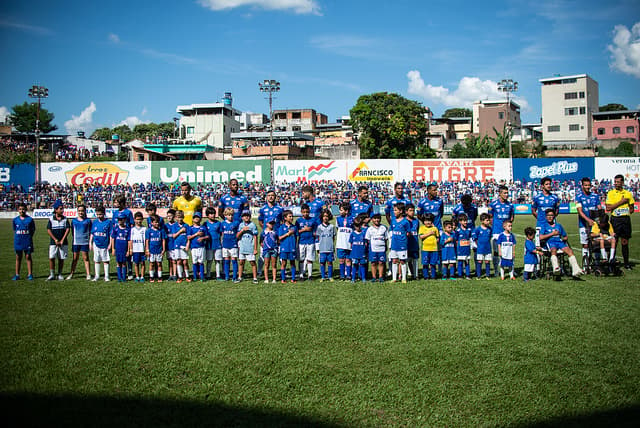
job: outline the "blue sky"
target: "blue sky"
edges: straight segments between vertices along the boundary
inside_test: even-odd
[[[347,114],[360,95],[381,91],[396,92],[429,106],[438,117],[449,107],[471,106],[474,100],[501,97],[494,86],[504,77],[520,82],[516,100],[521,103],[523,121],[531,123],[541,119],[539,78],[587,73],[599,82],[600,104],[614,102],[640,109],[640,0],[604,2],[587,0],[495,1],[488,2],[320,0],[147,0],[95,2],[70,0],[59,2],[26,0],[4,4],[0,25],[0,54],[4,61],[0,69],[0,117],[14,105],[28,100],[27,89],[37,83],[50,88],[45,106],[55,114],[59,132],[91,131],[99,126],[171,121],[177,105],[220,101],[225,91],[232,91],[236,109],[268,113],[268,105],[257,84],[268,77],[281,81],[281,90],[274,102],[274,108],[313,108],[329,116],[330,121]]]

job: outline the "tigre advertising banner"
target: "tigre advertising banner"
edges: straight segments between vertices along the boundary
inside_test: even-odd
[[[55,163],[43,163],[41,167],[42,179],[52,184],[87,185],[113,185],[143,183],[147,183],[151,181],[151,162],[145,161],[137,162],[99,162],[91,163],[87,162]]]
[[[399,160],[393,159],[382,160],[378,159],[364,159],[362,160],[351,160],[347,161],[347,180],[355,183],[362,182],[394,182],[400,180],[399,164]]]
[[[612,181],[615,175],[622,174],[626,180],[636,179],[640,178],[640,158],[636,157],[620,157],[616,158],[595,158],[595,178],[599,180],[607,179]]]
[[[277,160],[274,163],[274,180],[277,182],[283,182],[312,183],[324,181],[345,181],[346,177],[347,161],[343,160],[293,160],[291,161]]]
[[[538,181],[545,177],[549,177],[553,180],[559,181],[570,180],[579,180],[584,177],[593,177],[594,173],[594,162],[593,158],[538,158],[534,159],[522,158],[514,158],[513,161],[514,180],[527,181]]]
[[[401,176],[399,180],[432,182],[449,181],[460,181],[465,180],[469,181],[510,180],[510,166],[509,159],[427,159],[423,160],[404,160],[400,161]]]
[[[257,182],[270,183],[270,164],[269,160],[224,160],[214,161],[175,161],[153,162],[151,170],[151,180],[156,183],[162,182],[169,184],[169,183],[188,182],[192,184],[206,184],[225,183],[234,178],[241,182]]]

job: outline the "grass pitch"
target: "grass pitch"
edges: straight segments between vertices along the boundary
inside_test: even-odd
[[[294,285],[208,283],[88,283],[84,279],[47,283],[45,223],[38,223],[35,282],[12,282],[14,258],[9,221],[1,221],[0,232],[8,234],[0,256],[0,394],[5,407],[5,420],[17,426],[472,426],[636,425],[640,414],[640,266],[622,278],[551,281],[415,281],[405,285],[302,282]],[[560,216],[574,243],[578,241],[574,216]],[[520,233],[534,219],[517,217],[514,231]],[[640,244],[631,239],[632,259],[640,260]],[[523,240],[519,235],[517,266],[521,268]],[[640,230],[639,217],[634,215],[634,230]]]

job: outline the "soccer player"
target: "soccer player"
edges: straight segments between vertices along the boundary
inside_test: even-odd
[[[80,204],[77,208],[77,218],[72,219],[71,224],[71,230],[73,234],[72,245],[72,261],[70,273],[66,278],[66,280],[72,280],[80,255],[82,256],[85,268],[86,276],[86,280],[91,280],[89,261],[88,255],[89,249],[89,243],[92,221],[86,217],[86,207]]]
[[[398,203],[402,203],[406,205],[412,202],[405,196],[404,189],[404,184],[400,182],[396,182],[394,185],[394,196],[387,201],[385,207],[385,215],[388,225],[395,219],[395,215],[393,211],[393,207]]]
[[[551,253],[551,261],[554,275],[559,276],[561,272],[557,255],[557,251],[560,250],[569,257],[569,262],[572,268],[572,275],[575,280],[584,273],[581,269],[572,250],[567,243],[567,235],[562,225],[556,222],[556,211],[552,208],[548,208],[546,212],[546,222],[542,225],[539,237],[541,242],[545,242]]]
[[[192,261],[193,277],[194,281],[197,281],[199,276],[200,281],[204,283],[205,277],[205,266],[204,268],[205,253],[209,237],[207,227],[201,224],[201,212],[195,211],[192,217],[192,221],[193,225],[189,227],[187,234],[187,249],[190,249]]]
[[[492,237],[491,239],[493,255],[494,273],[499,272],[500,263],[499,248],[497,244],[497,240],[501,233],[503,233],[503,224],[507,221],[513,222],[515,213],[514,205],[508,200],[509,193],[507,186],[501,185],[498,189],[498,198],[491,203],[489,207],[489,213],[492,217]]]
[[[586,177],[581,179],[581,192],[575,195],[576,208],[578,213],[578,221],[580,241],[582,245],[582,253],[583,267],[584,267],[589,255],[589,236],[591,229],[595,222],[591,217],[591,212],[601,208],[600,196],[591,191],[592,185],[590,178]]]
[[[227,282],[230,278],[230,269],[233,268],[232,275],[232,279],[234,283],[238,283],[238,242],[237,235],[239,222],[234,221],[235,212],[233,207],[226,207],[223,212],[224,220],[220,224],[220,229],[222,238],[221,242],[222,246],[222,254],[224,261],[223,265],[224,271],[224,277]]]
[[[20,273],[23,254],[25,258],[27,266],[28,280],[33,280],[32,259],[32,254],[34,250],[33,241],[33,236],[35,235],[36,227],[33,218],[27,215],[27,205],[21,202],[18,206],[18,216],[13,219],[14,241],[14,250],[16,254],[15,269],[15,276],[11,279],[15,281],[20,279]]]
[[[189,274],[188,267],[188,260],[189,258],[187,246],[188,240],[188,231],[190,226],[184,221],[184,213],[179,209],[176,213],[176,222],[172,227],[172,237],[174,240],[174,257],[177,267],[177,283],[181,283],[182,281],[191,282],[192,280]]]
[[[408,249],[408,239],[410,232],[410,223],[405,217],[405,206],[401,203],[397,203],[394,207],[394,212],[396,220],[392,222],[390,229],[391,238],[390,239],[390,248],[389,257],[393,260],[392,271],[392,282],[396,282],[398,277],[398,269],[400,269],[403,284],[407,282],[407,268],[406,264]]]
[[[166,251],[166,245],[167,237],[165,228],[160,223],[160,217],[156,214],[152,214],[150,218],[151,225],[146,232],[145,242],[147,255],[149,258],[149,270],[150,282],[162,282],[162,263],[163,255]]]
[[[526,227],[524,233],[526,238],[525,245],[524,261],[523,278],[525,282],[533,279],[533,273],[538,270],[537,266],[539,259],[543,254],[541,250],[536,246],[535,242],[536,230],[531,227]]]
[[[127,201],[125,195],[118,195],[115,200],[117,206],[117,210],[113,214],[113,218],[118,218],[119,215],[122,214],[126,216],[126,226],[130,229],[134,223],[134,219],[133,214],[130,209],[125,206]],[[131,256],[129,256],[126,261],[127,279],[132,281],[133,277],[133,266]]]
[[[104,278],[105,282],[110,281],[109,276],[109,267],[110,257],[109,253],[111,249],[110,239],[113,226],[113,222],[105,217],[105,210],[104,206],[98,206],[95,210],[97,219],[92,222],[89,245],[93,252],[94,267],[95,275],[92,281],[96,282],[100,277],[100,268],[102,263],[104,270]]]
[[[609,191],[605,202],[607,210],[611,212],[610,220],[621,247],[625,269],[631,269],[629,258],[629,241],[632,232],[630,215],[634,212],[634,207],[635,201],[631,192],[624,188],[624,176],[619,174],[614,177],[614,189]]]
[[[226,220],[226,215],[225,213],[227,208],[231,208],[233,211],[233,216],[232,221],[238,224],[241,220],[241,213],[250,209],[249,203],[247,198],[239,192],[239,183],[237,179],[231,179],[229,182],[229,193],[221,198],[218,207],[218,215]]]
[[[245,210],[241,216],[242,221],[238,226],[238,231],[237,235],[239,248],[239,272],[238,279],[242,281],[242,276],[244,272],[244,267],[245,261],[249,262],[251,266],[253,277],[253,283],[258,284],[258,277],[256,261],[256,256],[258,253],[258,230],[256,226],[251,220],[251,213],[249,210]]]
[[[472,228],[468,227],[468,220],[466,214],[462,213],[457,216],[458,226],[455,232],[456,246],[456,250],[458,265],[458,277],[460,278],[471,279],[470,270],[471,248],[471,240]]]
[[[322,282],[326,279],[333,283],[333,266],[335,246],[336,228],[334,224],[330,223],[333,217],[329,210],[324,210],[321,215],[322,221],[316,228],[315,235],[317,239],[319,248],[319,256],[321,277],[320,282]]]
[[[130,228],[127,224],[127,218],[126,214],[121,212],[122,213],[117,214],[117,223],[113,228],[111,234],[111,246],[113,255],[116,257],[118,282],[127,282],[127,261],[131,255],[129,247],[130,233]]]
[[[352,231],[350,236],[351,250],[350,254],[352,266],[352,271],[351,282],[355,283],[359,275],[362,282],[366,282],[366,278],[367,250],[365,238],[366,231],[362,229],[365,219],[369,219],[365,213],[359,215],[354,219],[353,226],[354,230]]]
[[[453,222],[448,220],[443,222],[443,230],[440,237],[441,259],[443,265],[442,278],[444,280],[448,279],[455,280],[455,275],[456,255],[455,251],[456,245],[455,236],[453,230]]]
[[[505,280],[505,270],[509,271],[510,279],[515,280],[514,263],[515,246],[517,242],[515,236],[512,232],[512,221],[506,219],[503,223],[503,232],[498,237],[496,241],[497,243],[500,259],[500,274],[501,280]]]
[[[306,269],[307,279],[311,279],[313,264],[315,257],[315,232],[317,225],[316,220],[310,217],[310,207],[304,202],[301,206],[301,217],[296,220],[295,225],[297,230],[298,240],[299,267],[300,269],[300,279],[304,281],[304,273]]]
[[[172,208],[177,211],[182,211],[184,216],[184,221],[187,225],[191,225],[194,212],[202,213],[202,201],[200,197],[192,195],[192,186],[186,181],[181,183],[181,196],[175,199],[172,204]],[[188,274],[186,278],[189,278]]]
[[[206,278],[211,280],[211,266],[215,261],[216,280],[222,280],[221,271],[222,273],[222,250],[221,239],[220,222],[218,222],[216,215],[216,209],[210,206],[206,208],[206,213],[208,220],[204,225],[207,229],[209,240],[207,241],[206,258]]]
[[[321,200],[315,197],[313,187],[310,185],[306,185],[302,187],[301,192],[302,200],[308,205],[309,209],[309,216],[316,221],[316,225],[321,223],[321,214],[327,205]]]
[[[177,252],[175,246],[175,240],[173,235],[177,230],[175,218],[176,211],[173,209],[168,209],[165,224],[165,230],[167,237],[166,248],[166,252],[169,269],[169,274],[168,281],[177,281]]]
[[[438,230],[442,230],[442,218],[444,214],[444,203],[438,195],[438,186],[436,183],[432,183],[427,186],[427,196],[419,201],[417,208],[418,217],[420,218],[429,212],[434,215],[433,224]]]
[[[360,186],[358,189],[357,198],[351,201],[350,206],[351,204],[350,213],[353,218],[365,213],[366,217],[362,217],[363,219],[363,227],[368,225],[370,218],[373,214],[373,207],[372,203],[368,199],[369,191],[367,186]]]
[[[552,181],[550,177],[545,177],[540,180],[541,187],[541,191],[533,197],[532,210],[532,214],[536,219],[536,229],[537,233],[536,238],[536,245],[540,247],[540,231],[543,225],[547,223],[546,216],[546,210],[553,209],[557,217],[559,211],[560,201],[559,197],[552,193],[551,194],[552,186]]]
[[[351,276],[351,262],[350,255],[351,245],[349,241],[350,235],[353,229],[353,217],[351,217],[350,212],[351,205],[347,202],[342,202],[339,207],[339,211],[340,215],[336,218],[337,233],[336,244],[336,254],[339,262],[340,276],[340,280],[348,280]]]
[[[283,213],[283,218],[284,222],[278,230],[278,237],[280,244],[281,276],[282,283],[286,283],[286,272],[285,272],[287,261],[290,261],[291,267],[291,282],[296,284],[296,271],[295,264],[297,248],[297,229],[293,222],[293,214],[291,210],[285,210]]]
[[[461,196],[459,204],[455,205],[452,211],[452,215],[456,225],[459,223],[460,217],[463,213],[467,218],[467,226],[472,230],[475,226],[475,222],[478,216],[478,210],[477,206],[473,202],[471,194],[465,194]]]
[[[437,227],[433,225],[434,217],[433,213],[428,213],[423,216],[423,224],[419,230],[419,236],[422,240],[422,259],[423,279],[436,279],[436,266],[440,264],[440,259],[438,249],[438,245],[440,233]]]
[[[420,225],[420,221],[415,216],[415,206],[411,203],[405,204],[406,218],[410,225],[410,233],[408,237],[408,254],[407,258],[408,270],[407,276],[417,279],[418,277],[417,266],[418,260],[420,257],[420,246],[418,233]]]
[[[277,202],[276,194],[274,190],[268,190],[266,194],[266,202],[264,206],[259,210],[258,221],[261,229],[265,229],[265,224],[270,221],[275,220],[274,227],[276,231],[282,222],[282,214],[284,210]]]
[[[264,273],[265,283],[269,283],[269,271],[271,268],[272,274],[272,283],[276,283],[276,276],[277,266],[276,268],[278,253],[278,238],[277,233],[274,229],[276,224],[275,218],[267,221],[261,235],[262,255],[264,262]]]
[[[70,231],[70,225],[68,220],[64,215],[64,208],[61,200],[56,200],[53,205],[53,216],[48,220],[47,227],[47,232],[50,238],[49,253],[49,260],[50,276],[45,280],[50,281],[56,279],[55,270],[55,266],[56,258],[58,261],[58,271],[57,280],[64,280],[62,273],[64,261],[67,257],[68,251],[68,243],[67,238]]]
[[[144,282],[145,266],[146,235],[147,227],[143,226],[143,216],[141,212],[136,212],[134,216],[134,225],[130,230],[129,251],[132,257],[132,261],[134,265],[135,277],[135,282]]]
[[[485,263],[485,275],[486,279],[490,279],[490,267],[492,256],[491,242],[492,236],[492,220],[491,215],[487,213],[480,214],[480,226],[475,228],[472,234],[472,240],[475,242],[477,250],[476,259],[476,278],[479,279],[482,277],[482,264]]]
[[[151,227],[152,219],[153,215],[157,215],[157,207],[155,203],[149,203],[145,205],[145,210],[147,214],[147,227],[149,228]],[[160,228],[164,228],[165,224],[163,219],[161,219],[163,218],[159,216],[158,215]]]
[[[381,224],[381,214],[374,214],[371,218],[370,226],[367,229],[365,237],[369,251],[369,261],[371,264],[372,282],[384,282],[384,268],[387,260],[386,251],[387,248],[386,243],[388,235],[388,228],[384,225]]]

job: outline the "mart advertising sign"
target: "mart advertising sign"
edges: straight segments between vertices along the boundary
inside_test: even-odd
[[[208,184],[223,183],[235,178],[240,182],[257,182],[270,183],[270,166],[269,160],[233,160],[217,161],[179,161],[153,162],[151,169],[151,182],[176,183],[185,181],[194,184]]]
[[[100,162],[90,163],[86,162],[58,163],[42,163],[42,179],[52,184],[87,185],[112,185],[146,183],[151,181],[151,162],[145,161],[138,162]]]
[[[280,161],[276,160],[274,163],[274,181],[281,182],[315,183],[322,181],[345,181],[347,162],[342,160],[319,160],[313,161],[309,160],[289,161]]]

